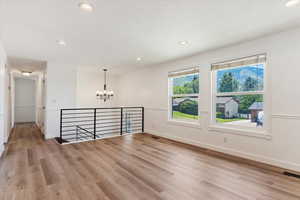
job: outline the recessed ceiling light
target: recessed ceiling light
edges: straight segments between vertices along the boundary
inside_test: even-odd
[[[91,4],[87,2],[80,2],[78,5],[81,10],[88,12],[92,12],[93,11],[93,7],[92,4]]]
[[[138,58],[135,60],[140,61],[143,59],[141,57],[136,57]]]
[[[300,2],[300,0],[290,0],[288,1],[287,1],[285,5],[287,6],[285,7],[293,7],[299,4]]]
[[[22,71],[22,75],[25,76],[30,76],[32,72],[24,71]]]
[[[61,46],[66,46],[66,42],[63,40],[57,40],[57,44]]]
[[[189,44],[189,42],[187,41],[180,41],[179,44],[185,46]]]

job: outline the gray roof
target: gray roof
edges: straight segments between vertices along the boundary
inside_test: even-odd
[[[231,100],[235,100],[231,97],[217,97],[216,103],[219,104],[225,104]]]
[[[252,110],[263,110],[264,103],[262,102],[255,102],[247,109]]]
[[[181,104],[181,102],[190,100],[190,99],[182,97],[183,98],[174,98],[173,101],[173,105],[179,105],[180,102]]]

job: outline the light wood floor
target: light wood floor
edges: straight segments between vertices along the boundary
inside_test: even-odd
[[[76,144],[60,145],[53,140],[43,140],[35,126],[23,124],[16,127],[9,141],[8,148],[0,162],[0,200],[10,199],[33,200],[37,199],[46,200],[66,199],[75,200],[91,200],[95,199],[116,200],[158,199],[181,200],[195,199],[200,200],[227,200],[246,199],[269,200],[273,199],[280,200],[289,200],[300,199],[300,183],[299,179],[286,176],[225,160],[205,154],[197,148],[163,139],[154,138],[150,135],[139,134],[81,143]]]

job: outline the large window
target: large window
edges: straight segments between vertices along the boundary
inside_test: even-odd
[[[189,70],[178,71],[169,73],[169,90],[170,118],[175,120],[184,121],[193,121],[198,120],[199,116],[198,110],[199,90],[199,73],[198,69],[187,69]]]
[[[257,128],[261,128],[265,125],[264,98],[264,74],[266,59],[266,55],[259,55],[222,63],[213,64],[212,69],[214,74],[213,111],[213,119],[215,123],[225,125]]]

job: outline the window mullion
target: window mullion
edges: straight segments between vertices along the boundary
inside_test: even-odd
[[[219,97],[224,96],[230,96],[245,95],[249,95],[262,94],[263,96],[264,92],[265,91],[246,91],[248,92],[242,91],[244,92],[232,92],[220,93],[216,93],[215,96],[221,96]]]
[[[173,95],[171,96],[175,98],[176,97],[180,98],[178,97],[196,97],[200,95],[198,94],[175,94],[177,95]]]

